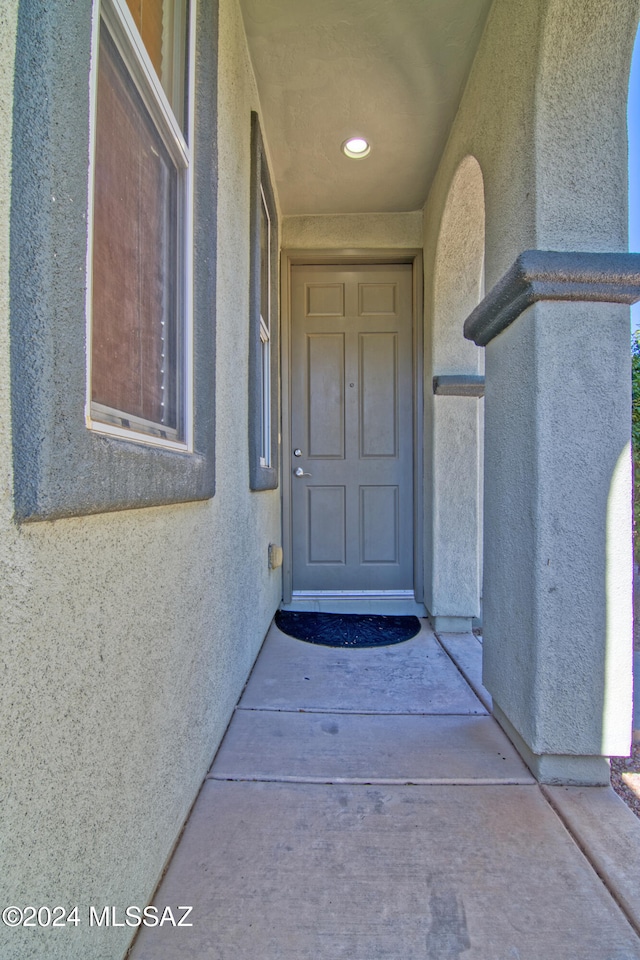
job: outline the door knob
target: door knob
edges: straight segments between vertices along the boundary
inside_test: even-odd
[[[298,467],[294,472],[296,477],[309,476],[312,474],[304,472],[302,467]]]
[[[299,457],[303,454],[302,453],[301,449],[297,448],[295,450],[294,448],[293,454],[295,457]]]

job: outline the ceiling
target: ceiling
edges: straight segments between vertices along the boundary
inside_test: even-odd
[[[424,203],[462,93],[492,0],[240,0],[249,46],[257,80],[268,147],[281,208],[284,215],[407,211],[419,209]],[[340,153],[343,141],[358,134],[371,142],[371,154],[365,159],[351,160]]]

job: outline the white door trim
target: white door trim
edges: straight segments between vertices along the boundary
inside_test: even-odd
[[[283,605],[289,605],[292,601],[292,549],[290,453],[291,449],[291,270],[294,265],[343,264],[411,264],[413,273],[413,314],[414,492],[414,600],[421,604],[424,596],[423,518],[424,514],[423,397],[423,252],[420,248],[404,249],[288,249],[281,252],[281,361],[282,421],[281,468],[283,568]],[[385,602],[381,594],[378,600]]]

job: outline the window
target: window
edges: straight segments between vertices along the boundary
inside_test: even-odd
[[[215,343],[216,311],[218,6],[216,0],[165,3],[96,0],[92,3],[40,3],[41,17],[25,16],[16,47],[14,134],[12,139],[13,211],[11,238],[11,390],[15,519],[24,522],[204,500],[215,494]],[[102,67],[125,99],[118,107],[150,157],[150,169],[138,163],[139,187],[150,198],[146,218],[164,245],[154,261],[159,277],[147,265],[136,275],[122,258],[114,236],[101,259],[112,255],[116,281],[105,276],[105,298],[122,307],[117,281],[150,285],[151,293],[136,294],[139,312],[148,300],[155,305],[155,327],[174,326],[175,363],[164,368],[164,385],[158,373],[139,375],[143,362],[127,367],[146,403],[134,408],[122,384],[99,397],[107,411],[92,410],[91,388],[93,323],[94,191],[98,73]],[[143,212],[132,190],[126,208],[117,182],[102,195],[113,202],[112,224],[129,215],[125,231],[131,237]],[[106,168],[109,175],[120,176],[117,148],[123,149],[123,165],[131,162],[132,150],[113,119],[113,156]],[[162,396],[151,394],[150,380],[172,405],[162,422]],[[116,375],[117,364],[96,350],[96,360]],[[121,334],[117,309],[103,310],[115,326],[115,341]],[[157,347],[140,352],[147,358],[157,356]],[[107,51],[99,64],[100,40]],[[34,50],[38,50],[38,69],[34,72]],[[43,44],[45,35],[58,41]]]
[[[271,467],[271,378],[270,374],[271,348],[271,287],[270,266],[271,262],[270,239],[270,218],[264,191],[261,185],[260,196],[260,332],[261,354],[261,432],[260,467]]]
[[[250,485],[253,490],[275,489],[278,484],[278,395],[277,328],[278,305],[277,288],[278,269],[277,248],[278,238],[275,205],[257,116],[254,112],[252,119],[251,250],[251,290],[249,398],[249,427]]]
[[[189,120],[189,0],[101,0],[94,136],[92,234],[90,268],[89,393],[86,418],[90,428],[130,439],[183,448],[191,447],[191,356],[190,203],[191,162]]]

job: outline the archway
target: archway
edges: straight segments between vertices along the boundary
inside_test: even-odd
[[[429,371],[434,380],[434,393],[427,389],[430,428],[427,477],[429,484],[426,565],[426,604],[435,621],[436,628],[458,630],[470,629],[472,619],[481,615],[482,550],[482,458],[483,404],[479,397],[483,367],[482,351],[463,337],[463,322],[482,297],[484,285],[485,216],[483,174],[476,158],[468,154],[460,163],[452,179],[440,225],[435,258]]]

